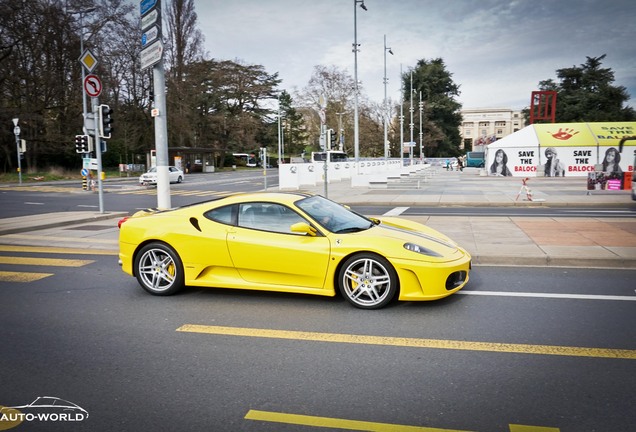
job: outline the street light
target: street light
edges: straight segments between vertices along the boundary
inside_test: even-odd
[[[360,4],[360,6],[363,10],[368,11],[363,0],[354,0],[354,41],[353,45],[354,59],[354,149],[355,161],[358,162],[359,158],[359,129],[358,106],[358,86],[357,63],[357,54],[359,50],[358,47],[360,46],[357,42],[357,5]]]
[[[410,157],[411,165],[413,164],[414,144],[414,127],[413,116],[414,112],[413,101],[413,95],[414,91],[413,86],[413,73],[411,70],[410,77],[410,109],[409,107],[410,115]]]
[[[390,47],[386,47],[386,35],[384,35],[384,80],[383,78],[384,86],[384,148],[384,156],[387,160],[389,156],[388,133],[388,127],[387,123],[388,121],[387,116],[388,118],[387,93],[387,88],[388,80],[386,72],[386,55],[387,51],[392,55],[394,55]]]
[[[420,91],[419,94],[419,126],[420,148],[420,159],[422,162],[424,157],[423,136],[423,117],[424,103],[422,99],[422,91]]]
[[[404,115],[403,111],[404,103],[404,82],[402,68],[402,63],[400,66],[400,80],[401,84],[400,91],[401,94],[400,99],[400,141],[399,145],[400,151],[401,167],[405,166],[404,165],[404,155],[403,151],[404,139],[403,135]]]

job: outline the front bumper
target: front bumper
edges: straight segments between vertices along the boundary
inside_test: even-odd
[[[460,290],[468,283],[471,266],[471,256],[464,252],[464,256],[458,259],[442,263],[436,263],[412,261],[401,261],[393,262],[400,281],[400,291],[399,300],[408,301],[426,301],[444,298]]]

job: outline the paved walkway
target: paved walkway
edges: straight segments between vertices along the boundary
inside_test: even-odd
[[[636,218],[631,216],[622,218],[449,216],[404,216],[430,226],[446,234],[473,254],[474,264],[629,268],[636,269]],[[528,201],[523,194],[516,198],[521,188],[521,179],[481,177],[477,170],[468,169],[461,173],[440,171],[428,178],[421,178],[419,189],[410,184],[409,189],[394,185],[389,189],[352,188],[347,180],[328,185],[327,194],[331,200],[354,205],[390,205],[396,207],[423,206],[520,206],[536,208],[562,206],[592,206],[610,211],[634,208],[629,191],[597,191],[587,192],[585,178],[532,178],[529,183],[534,201]],[[43,215],[0,219],[0,244],[9,245],[51,246],[117,253],[117,221],[124,213],[64,212]],[[302,189],[324,195],[324,184]]]

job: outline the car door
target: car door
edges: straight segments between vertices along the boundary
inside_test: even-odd
[[[177,182],[178,178],[178,172],[177,168],[170,166],[169,169],[169,182],[172,183],[173,183]]]
[[[240,205],[238,212],[238,223],[235,229],[228,233],[228,248],[232,260],[242,278],[248,282],[258,284],[323,289],[330,255],[330,243],[327,237],[321,236],[314,237],[291,232],[290,226],[299,222],[308,222],[289,207],[273,203],[250,203]]]

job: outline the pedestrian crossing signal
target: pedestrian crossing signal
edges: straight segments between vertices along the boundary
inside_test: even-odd
[[[75,135],[75,143],[76,153],[84,154],[89,153],[93,151],[93,141],[91,137],[87,135]]]

